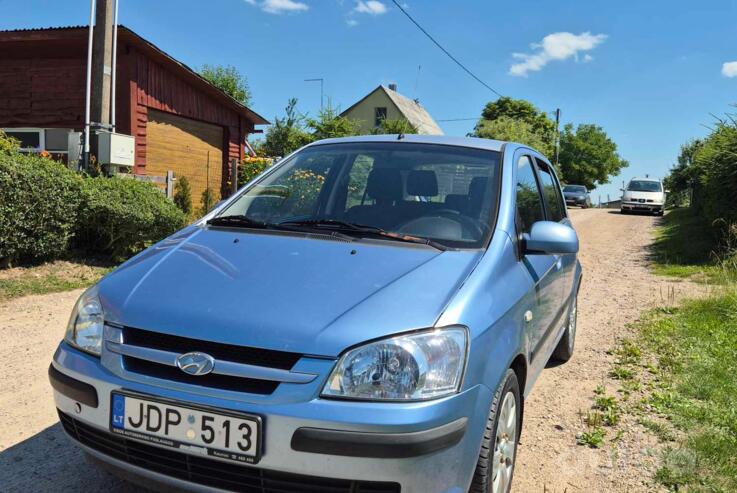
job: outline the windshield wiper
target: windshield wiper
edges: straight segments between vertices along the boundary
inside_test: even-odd
[[[222,226],[239,227],[263,229],[268,229],[273,227],[275,225],[252,219],[244,215],[229,215],[227,216],[221,216],[215,217],[207,221],[207,225]]]
[[[328,229],[339,230],[344,232],[365,235],[373,235],[390,240],[411,243],[422,244],[427,245],[441,251],[447,250],[446,246],[431,239],[412,236],[387,231],[379,227],[363,225],[335,219],[308,219],[304,220],[285,221],[277,224],[278,227],[289,226],[296,226],[313,227],[317,229]]]

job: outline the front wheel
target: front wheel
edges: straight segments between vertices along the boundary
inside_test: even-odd
[[[514,469],[518,439],[520,431],[522,412],[522,403],[518,379],[514,371],[508,369],[494,396],[483,438],[475,473],[468,493],[506,493],[510,492]]]

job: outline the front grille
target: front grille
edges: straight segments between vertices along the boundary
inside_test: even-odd
[[[162,379],[195,385],[232,391],[266,395],[272,394],[281,382],[229,376],[211,373],[206,375],[194,376],[183,372],[178,368],[132,357],[123,356],[123,364],[126,370],[130,372]]]
[[[387,482],[371,482],[326,478],[271,471],[255,467],[229,463],[183,453],[174,449],[170,450],[142,443],[89,426],[59,411],[60,420],[66,432],[73,438],[87,447],[124,462],[152,471],[195,483],[237,492],[256,493],[401,493],[400,484]]]
[[[123,331],[123,342],[127,344],[180,353],[195,351],[203,352],[208,354],[217,360],[225,360],[240,363],[279,369],[290,370],[303,355],[296,353],[263,349],[207,341],[133,328],[125,327]]]

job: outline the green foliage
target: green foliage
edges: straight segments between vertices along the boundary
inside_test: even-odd
[[[15,262],[58,258],[66,252],[73,237],[83,179],[60,163],[33,155],[17,152],[17,144],[0,136],[0,264],[11,264]]]
[[[555,124],[545,113],[526,100],[503,97],[486,105],[472,135],[476,137],[518,142],[529,146],[551,158],[554,152]]]
[[[593,448],[600,448],[604,443],[604,439],[606,435],[606,431],[599,425],[589,425],[588,429],[580,434],[577,438],[577,443],[580,445],[584,445]]]
[[[223,66],[204,64],[199,72],[201,76],[217,87],[237,101],[248,107],[251,102],[251,95],[249,86],[246,77],[241,74],[234,66]]]
[[[482,120],[477,124],[473,135],[477,137],[507,141],[517,142],[528,146],[547,156],[552,156],[554,148],[552,139],[536,131],[532,125],[527,122],[507,116],[502,116],[494,120]]]
[[[690,205],[690,192],[697,182],[697,173],[694,160],[696,154],[703,146],[703,141],[699,139],[694,139],[682,145],[676,163],[671,170],[669,175],[664,180],[664,185],[670,192],[667,196],[667,206],[673,207]]]
[[[372,134],[417,134],[418,130],[414,125],[404,118],[397,119],[382,119],[378,128],[373,129]]]
[[[193,213],[193,209],[190,184],[186,176],[177,177],[174,191],[173,200],[176,206],[184,213],[186,217],[190,217]]]
[[[260,157],[246,157],[240,164],[238,168],[238,187],[241,187],[255,178],[262,173],[273,164],[273,159]]]
[[[563,179],[567,183],[583,185],[590,190],[599,185],[609,183],[610,177],[618,175],[623,168],[627,167],[629,163],[618,155],[616,144],[610,139],[602,128],[593,124],[581,124],[576,128],[571,124],[566,124],[560,136],[560,152],[559,157],[560,169]]]
[[[260,150],[264,155],[272,157],[282,157],[307,144],[312,141],[312,137],[305,128],[305,117],[297,112],[296,108],[297,102],[297,98],[293,98],[288,101],[285,111],[285,117],[275,117],[272,126],[268,128],[265,135],[265,139]]]
[[[97,177],[85,179],[82,191],[82,200],[75,243],[81,249],[93,252],[107,254],[116,259],[122,259],[173,233],[187,222],[184,214],[153,185],[131,179]]]
[[[694,205],[708,221],[723,221],[724,225],[737,223],[737,201],[734,200],[737,195],[737,162],[735,151],[737,147],[737,122],[731,121],[720,121],[714,131],[704,140],[703,144],[695,153],[693,174],[696,180],[696,187],[694,191]]]
[[[215,195],[212,189],[209,187],[202,191],[201,198],[201,207],[198,212],[199,216],[203,216],[209,212],[216,203]]]
[[[525,123],[531,133],[535,133],[540,141],[547,142],[552,146],[555,134],[555,124],[544,112],[540,110],[528,101],[521,99],[515,99],[507,97],[502,97],[497,100],[488,103],[482,111],[481,119],[478,124],[480,125],[487,121],[494,121],[504,117],[517,121]],[[477,134],[479,129],[477,124]],[[543,149],[538,149],[541,153]]]
[[[0,154],[11,155],[16,154],[19,150],[20,146],[20,142],[16,139],[9,137],[0,129]]]
[[[648,400],[649,405],[682,433],[675,447],[666,451],[656,478],[670,488],[692,491],[737,491],[737,380],[733,379],[737,370],[737,289],[733,284],[706,297],[684,303],[678,310],[670,313],[654,313],[640,325],[640,341],[648,353],[658,361],[656,366],[658,389]]]
[[[360,132],[358,122],[349,119],[340,115],[339,110],[330,104],[325,108],[320,110],[317,118],[306,118],[307,127],[312,130],[312,140],[322,140],[320,139],[343,137],[356,135]]]

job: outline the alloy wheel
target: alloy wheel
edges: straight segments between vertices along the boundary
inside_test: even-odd
[[[492,466],[493,470],[492,477],[492,493],[505,493],[508,491],[512,476],[516,450],[517,428],[517,404],[515,396],[513,392],[509,391],[504,396],[500,410],[495,439],[494,453]]]

